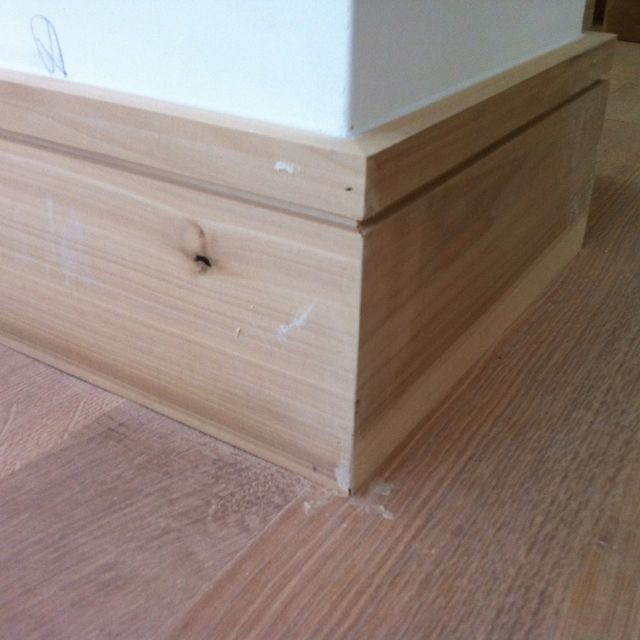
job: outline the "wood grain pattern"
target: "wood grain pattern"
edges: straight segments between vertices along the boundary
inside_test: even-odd
[[[640,49],[638,45],[621,42],[616,42],[616,63],[610,75],[610,91],[603,133],[600,141],[595,180],[592,211],[589,220],[590,225],[596,224],[600,216],[615,215],[619,198],[624,197],[627,187],[634,184],[640,175],[640,128],[635,125],[640,125],[640,83],[638,71],[640,67]]]
[[[599,640],[603,638],[630,639],[637,638],[640,633],[640,591],[638,587],[638,568],[640,564],[640,495],[637,488],[640,477],[640,459],[637,441],[634,445],[634,462],[626,469],[614,495],[599,515],[586,556],[582,561],[580,570],[570,589],[567,606],[563,613],[557,634],[558,640]]]
[[[29,141],[77,151],[98,161],[188,184],[195,183],[219,193],[274,203],[284,206],[330,212],[355,219],[360,218],[364,199],[364,178],[366,163],[359,150],[351,141],[325,137],[282,127],[97,88],[6,70],[0,70],[0,136]],[[285,163],[293,171],[277,170],[277,163]]]
[[[0,217],[4,229],[0,237],[2,307],[0,311],[0,332],[10,344],[24,345],[29,353],[239,445],[267,458],[335,483],[334,471],[349,442],[352,429],[360,279],[361,236],[354,231],[296,217],[102,167],[77,159],[3,141],[0,145]],[[199,253],[209,257],[212,267],[193,261]]]
[[[606,119],[599,150],[593,194],[593,204],[589,220],[590,225],[596,224],[601,216],[616,215],[620,199],[625,197],[626,189],[640,178],[640,126],[621,121]],[[640,97],[640,86],[637,91]]]
[[[640,52],[637,45],[625,42],[616,42],[617,63],[610,75],[611,95],[607,111],[607,118],[636,124],[640,124],[640,101],[638,97],[640,93]]]
[[[203,585],[208,584],[269,521],[305,488],[303,480],[151,412],[126,403],[96,419],[64,447],[22,468],[0,483],[1,544],[0,637],[35,640],[105,638],[162,638],[193,602]]]
[[[473,371],[430,419],[374,492],[365,501],[331,501],[309,514],[293,505],[249,548],[228,567],[194,609],[174,628],[173,639],[189,640],[221,636],[261,638],[427,638],[507,640],[554,638],[587,551],[595,543],[596,524],[618,494],[639,454],[640,388],[640,254],[637,249],[640,235],[640,181],[635,180],[618,199],[615,214],[602,218],[592,230],[585,248],[552,289]],[[607,622],[599,639],[634,640],[640,630]],[[636,620],[629,608],[639,587],[634,579],[617,615]],[[586,617],[589,613],[581,607],[574,615]],[[627,635],[614,635],[622,627]]]
[[[527,640],[638,640],[638,532],[640,337],[637,323],[640,312],[640,177],[632,160],[639,147],[630,122],[607,123],[593,199],[592,226],[584,249],[553,288],[466,377],[395,462],[365,498],[339,499],[317,489],[302,487],[289,474],[127,403],[53,445],[51,455],[42,448],[0,483],[0,603],[0,638],[117,638],[147,640],[214,638],[332,638]],[[81,395],[66,394],[69,376],[34,363],[0,345],[0,416],[7,415],[17,393],[25,393],[15,416],[29,410],[34,420],[23,420],[17,452],[57,414],[71,416]],[[91,393],[86,384],[77,393]]]
[[[122,402],[121,398],[117,397],[70,376],[65,376],[45,365],[0,345],[0,479],[8,475],[43,454],[63,446],[68,438],[101,415]],[[32,428],[35,423],[41,428]]]
[[[9,73],[0,76],[0,159],[0,208],[1,306],[0,333],[5,343],[293,470],[348,491],[365,482],[420,419],[576,251],[589,195],[595,145],[600,130],[606,85],[598,80],[611,63],[612,39],[594,34],[557,49],[353,141],[333,141],[267,128],[256,131],[195,111],[105,92]],[[365,212],[338,206],[332,194],[341,180],[352,184],[352,169],[341,170],[341,154],[367,160],[360,189],[339,186],[344,199],[375,191],[375,219],[358,224]],[[528,295],[520,282],[513,304],[500,299],[541,254],[566,231],[566,237],[529,278]],[[464,336],[492,307],[504,304],[493,329]],[[300,185],[271,200],[276,165],[288,167],[280,178]],[[323,183],[327,191],[321,216],[316,198]],[[269,181],[259,179],[269,155]],[[305,163],[314,163],[318,146],[317,176]]]
[[[497,340],[508,325],[579,250],[590,198],[595,157],[607,95],[606,83],[601,83],[399,210],[365,231],[358,381],[358,408],[354,459],[355,487],[359,486],[437,403],[461,374]],[[517,280],[538,261],[525,286]],[[487,313],[492,317],[479,329],[473,328]],[[556,241],[560,248],[548,249]]]
[[[412,114],[365,134],[357,140],[368,156],[366,216],[373,215],[442,175],[525,124],[545,113],[602,78],[610,69],[613,61],[614,39],[611,35],[591,33],[577,41],[501,73]]]
[[[493,143],[601,78],[611,65],[612,35],[588,34],[577,40],[455,93],[407,117],[392,122],[352,140],[330,138],[114,92],[5,70],[0,71],[0,136],[20,142],[48,146],[128,170],[203,188],[222,194],[321,217],[339,216],[353,222],[369,217]],[[291,170],[277,170],[284,165]]]

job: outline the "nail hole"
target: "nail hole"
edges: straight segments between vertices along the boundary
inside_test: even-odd
[[[209,269],[212,265],[211,261],[207,256],[199,254],[196,254],[194,258],[194,262],[199,264]]]
[[[344,190],[348,192],[349,192],[353,190],[353,188],[352,187],[348,187]]]

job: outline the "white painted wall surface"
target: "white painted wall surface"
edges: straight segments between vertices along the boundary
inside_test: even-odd
[[[3,0],[0,4],[0,66],[35,73],[45,73],[31,35],[30,20],[36,13],[46,15],[56,27],[68,74],[66,81],[85,83],[338,136],[359,132],[414,110],[450,92],[580,36],[584,0]]]
[[[234,114],[337,135],[344,132],[348,105],[351,10],[351,0],[0,0],[0,66],[45,74],[31,35],[30,20],[33,15],[44,14],[55,25],[70,80]]]
[[[442,96],[577,38],[581,35],[585,0],[354,0],[354,15],[350,113],[351,125],[355,131],[362,131],[415,110]]]

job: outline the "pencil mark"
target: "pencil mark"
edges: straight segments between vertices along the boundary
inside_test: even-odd
[[[30,23],[31,33],[41,61],[46,70],[51,76],[55,75],[56,71],[60,71],[66,79],[67,73],[59,40],[55,27],[47,17],[43,15],[37,14],[32,17]]]

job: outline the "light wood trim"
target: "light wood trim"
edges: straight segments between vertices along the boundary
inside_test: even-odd
[[[513,284],[568,225],[584,215],[607,87],[598,79],[609,61],[611,38],[591,35],[354,141],[336,141],[295,133],[281,139],[272,128],[236,129],[208,114],[124,96],[109,102],[111,94],[38,78],[31,84],[0,76],[0,211],[2,256],[0,334],[10,344],[276,462],[347,490],[362,484],[440,396],[462,372],[463,358],[435,384],[431,372],[445,369],[439,358],[464,342],[485,313],[496,313]],[[482,294],[464,306],[464,323],[449,322],[468,293],[455,283],[474,269],[482,269]],[[299,340],[278,343],[278,328],[313,303],[314,313]],[[405,149],[408,176],[378,191],[377,217],[361,224],[366,193],[382,187],[406,161],[396,155]],[[350,211],[336,205],[336,183],[360,175],[362,189],[339,189],[362,200]],[[467,366],[494,341],[490,332],[468,346]],[[436,385],[425,404],[411,394],[423,375]],[[212,254],[213,276],[202,276],[192,260],[197,253]],[[275,171],[276,158],[304,162],[293,173]],[[261,309],[263,324],[253,328],[252,304]],[[476,243],[477,224],[489,233]],[[505,324],[515,318],[506,302]],[[437,354],[429,346],[444,340]],[[411,379],[397,374],[411,368]]]
[[[360,137],[358,142],[368,159],[365,217],[370,217],[444,174],[532,120],[542,115],[605,76],[612,67],[615,37],[608,34],[591,33],[570,44],[533,59],[454,94],[406,117],[378,128]]]
[[[387,218],[373,224],[365,229],[355,441],[355,486],[359,486],[406,436],[409,423],[416,425],[481,352],[488,350],[516,314],[509,300],[510,291],[553,242],[578,220],[580,230],[588,213],[597,142],[599,138],[607,94],[607,82],[600,82],[473,163]],[[563,251],[563,260],[543,258],[541,264],[555,274],[571,254]],[[520,296],[532,301],[543,288],[539,276]],[[490,327],[482,319],[487,312],[494,320]],[[568,245],[575,254],[577,244],[572,240]],[[467,334],[477,336],[477,344],[467,338]]]
[[[246,440],[224,425],[215,425],[199,416],[169,405],[155,397],[141,392],[137,389],[125,384],[120,380],[99,372],[83,364],[54,353],[42,346],[35,347],[0,333],[0,344],[85,381],[116,394],[122,398],[132,401],[177,421],[182,425],[186,425],[218,438],[224,442],[311,480],[315,483],[346,495],[336,484],[335,477],[329,474],[318,473],[311,467],[287,456],[276,449],[269,449]]]
[[[263,204],[309,215],[356,222],[373,215],[529,121],[602,77],[611,64],[612,35],[588,34],[574,42],[473,85],[412,114],[351,140],[331,138],[131,95],[17,72],[0,71],[0,136],[17,141],[63,149],[99,162]]]
[[[358,232],[276,212],[23,145],[0,141],[0,293],[0,335],[7,344],[273,461],[331,483],[342,457],[350,455],[357,355],[362,237]],[[211,261],[209,270],[194,261],[199,254]]]
[[[531,266],[494,307],[490,310],[439,359],[425,371],[399,400],[378,416],[358,440],[356,447],[353,485],[357,489],[364,486],[372,473],[386,461],[394,459],[390,452],[399,447],[416,426],[442,401],[453,386],[484,354],[495,345],[506,330],[552,282],[582,247],[586,222],[584,216],[567,229]]]
[[[94,159],[120,166],[127,170],[151,171],[163,179],[192,182],[218,193],[259,201],[272,206],[285,206],[300,211],[329,212],[352,220],[360,217],[363,206],[366,160],[351,141],[320,136],[151,99],[2,69],[0,73],[0,135],[18,141],[40,141],[76,150]]]

